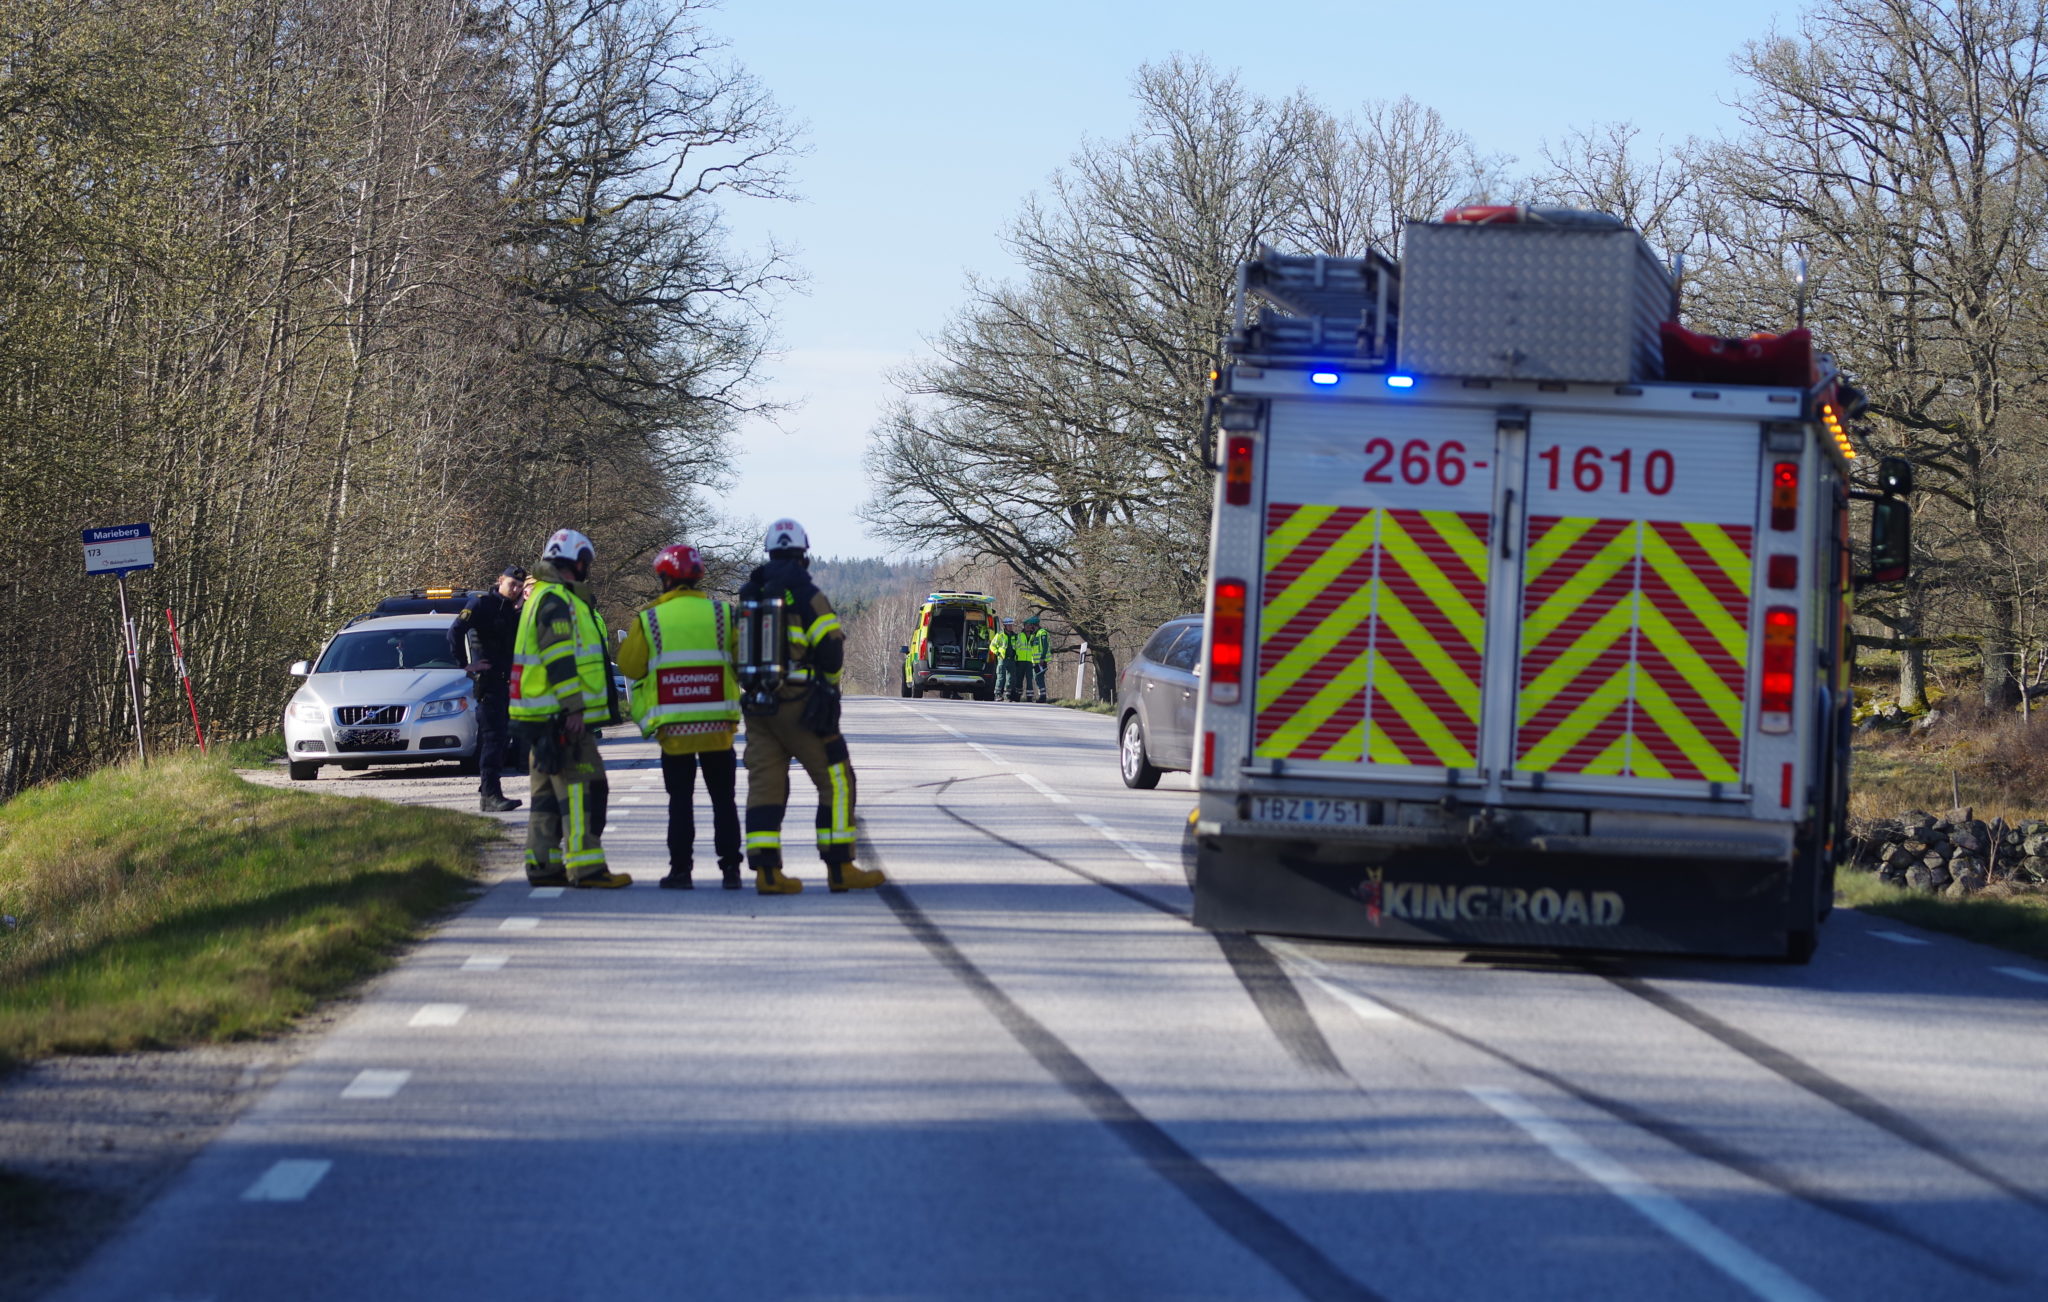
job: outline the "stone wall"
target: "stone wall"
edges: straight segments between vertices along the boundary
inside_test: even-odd
[[[1959,816],[1940,818],[1922,811],[1910,811],[1900,819],[1876,820],[1853,829],[1850,847],[1854,867],[1877,873],[1894,884],[1929,893],[1965,895],[1982,889],[1993,880],[2038,883],[2048,880],[2048,821],[2030,821],[2008,825],[2002,818],[1987,824],[1962,811]]]

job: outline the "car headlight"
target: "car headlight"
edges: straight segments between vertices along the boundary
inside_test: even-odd
[[[418,718],[427,719],[459,714],[467,708],[468,701],[466,697],[453,698],[426,702],[422,707]]]
[[[292,707],[292,716],[302,723],[319,724],[324,722],[326,715],[325,708],[319,704],[301,703],[295,703]]]

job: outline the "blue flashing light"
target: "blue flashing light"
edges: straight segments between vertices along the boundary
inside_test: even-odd
[[[1389,374],[1385,381],[1389,388],[1408,389],[1413,387],[1415,383],[1415,378],[1411,376]]]
[[[1310,374],[1310,382],[1319,386],[1333,386],[1339,383],[1340,377],[1338,373],[1329,371],[1318,371]]]

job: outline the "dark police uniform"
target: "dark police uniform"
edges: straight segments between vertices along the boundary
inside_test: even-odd
[[[513,667],[514,642],[520,615],[520,604],[491,589],[473,597],[454,623],[450,636],[459,660],[488,662],[491,669],[474,677],[477,700],[478,759],[481,797],[502,797],[501,774],[505,769],[523,767],[511,762],[508,709],[510,673]]]

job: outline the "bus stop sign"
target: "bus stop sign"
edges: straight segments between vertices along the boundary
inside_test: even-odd
[[[88,575],[124,576],[128,573],[152,569],[154,565],[153,537],[148,522],[133,525],[83,530],[83,540],[86,571]]]

